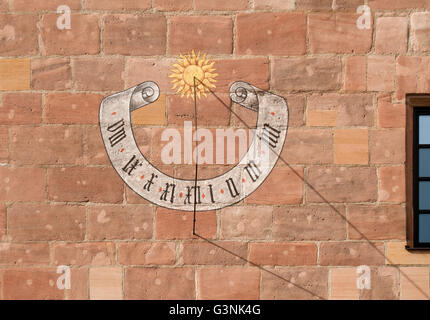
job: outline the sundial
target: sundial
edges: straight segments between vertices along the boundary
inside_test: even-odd
[[[164,173],[141,153],[134,137],[131,119],[131,112],[147,106],[159,99],[160,91],[158,84],[149,80],[126,90],[106,97],[101,103],[99,116],[101,133],[106,150],[113,167],[124,182],[135,192],[148,201],[157,205],[175,210],[192,211],[203,211],[214,210],[233,205],[243,200],[256,190],[270,174],[278,159],[284,144],[288,127],[288,105],[284,98],[261,89],[249,83],[238,80],[232,82],[229,88],[229,96],[232,102],[257,113],[257,122],[251,144],[247,152],[233,168],[218,176],[206,179],[182,179]],[[216,79],[214,64],[205,57],[193,52],[174,63],[171,76],[174,87],[184,99],[193,99],[196,108],[200,98],[214,93]]]

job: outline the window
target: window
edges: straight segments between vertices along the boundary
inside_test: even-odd
[[[430,95],[407,95],[407,126],[406,130],[407,148],[407,159],[406,168],[407,178],[406,182],[407,188],[407,249],[430,249]]]

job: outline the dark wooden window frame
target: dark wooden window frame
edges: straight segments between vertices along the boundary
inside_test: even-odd
[[[418,230],[419,226],[418,221],[418,215],[419,211],[418,204],[418,184],[420,180],[430,180],[429,178],[418,178],[418,125],[417,121],[418,115],[426,114],[430,115],[430,94],[408,94],[406,97],[406,192],[407,200],[406,204],[407,216],[406,226],[407,242],[406,249],[411,250],[430,250],[430,243],[420,243],[418,240]],[[424,147],[430,147],[430,144]]]

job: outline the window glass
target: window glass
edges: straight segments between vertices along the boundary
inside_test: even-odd
[[[430,149],[420,149],[419,152],[419,177],[430,177]]]
[[[408,228],[408,244],[409,248],[426,248],[430,249],[430,94],[422,98],[424,100],[413,98],[420,102],[415,105],[409,100],[408,105],[412,107],[412,112],[408,113],[408,117],[406,132],[408,150],[413,152],[412,157],[408,157],[408,163],[407,168],[411,168],[407,172],[407,183],[412,185],[412,190],[407,191],[407,201],[413,204],[408,211],[408,226],[412,226],[412,230]],[[411,123],[414,127],[409,127]]]
[[[423,116],[419,116],[419,144],[430,144],[430,116],[428,115],[421,115]]]
[[[430,210],[430,181],[420,181],[419,184],[419,210]]]
[[[424,243],[430,243],[430,214],[420,214],[419,219],[419,242]]]

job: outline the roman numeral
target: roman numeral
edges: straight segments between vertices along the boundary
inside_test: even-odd
[[[232,178],[229,178],[226,182],[232,198],[236,198],[234,197],[239,196],[239,194]]]
[[[110,132],[114,134],[109,137],[109,139],[110,143],[112,148],[113,147],[123,140],[126,136],[125,132],[124,127],[125,124],[123,119],[122,119],[117,122],[109,126],[107,129]]]
[[[166,183],[166,187],[163,191],[161,195],[160,200],[167,201],[167,197],[169,194],[169,193],[171,194],[170,198],[170,202],[173,203],[174,197],[174,193],[176,185],[174,184],[172,184]],[[170,188],[172,189],[170,192]]]
[[[211,202],[214,203],[215,203],[214,197],[212,184],[209,184],[208,188],[209,186],[209,189],[211,198]]]
[[[270,126],[269,124],[265,123],[263,129],[262,135],[260,136],[260,140],[262,140],[267,143],[273,148],[276,148],[276,146],[280,137],[280,131]]]
[[[133,155],[133,156],[129,161],[123,168],[122,170],[130,175],[131,175],[133,171],[138,167],[136,166],[142,166],[142,162],[141,162],[137,159],[135,155]]]
[[[201,204],[200,190],[200,186],[197,186],[196,189],[193,185],[192,187],[187,187],[187,192],[186,197],[184,201],[184,204],[191,204],[191,197],[193,194],[194,199],[198,199],[194,201],[196,201],[196,204]],[[195,190],[194,191],[194,192],[191,191]]]
[[[157,175],[153,173],[151,174],[151,178],[148,180],[147,181],[143,188],[143,189],[148,191],[149,192],[151,187],[154,183],[153,181],[158,178],[158,175]]]
[[[258,179],[262,172],[261,171],[255,163],[255,162],[251,160],[247,166],[246,165],[245,169],[252,180],[254,183]]]

